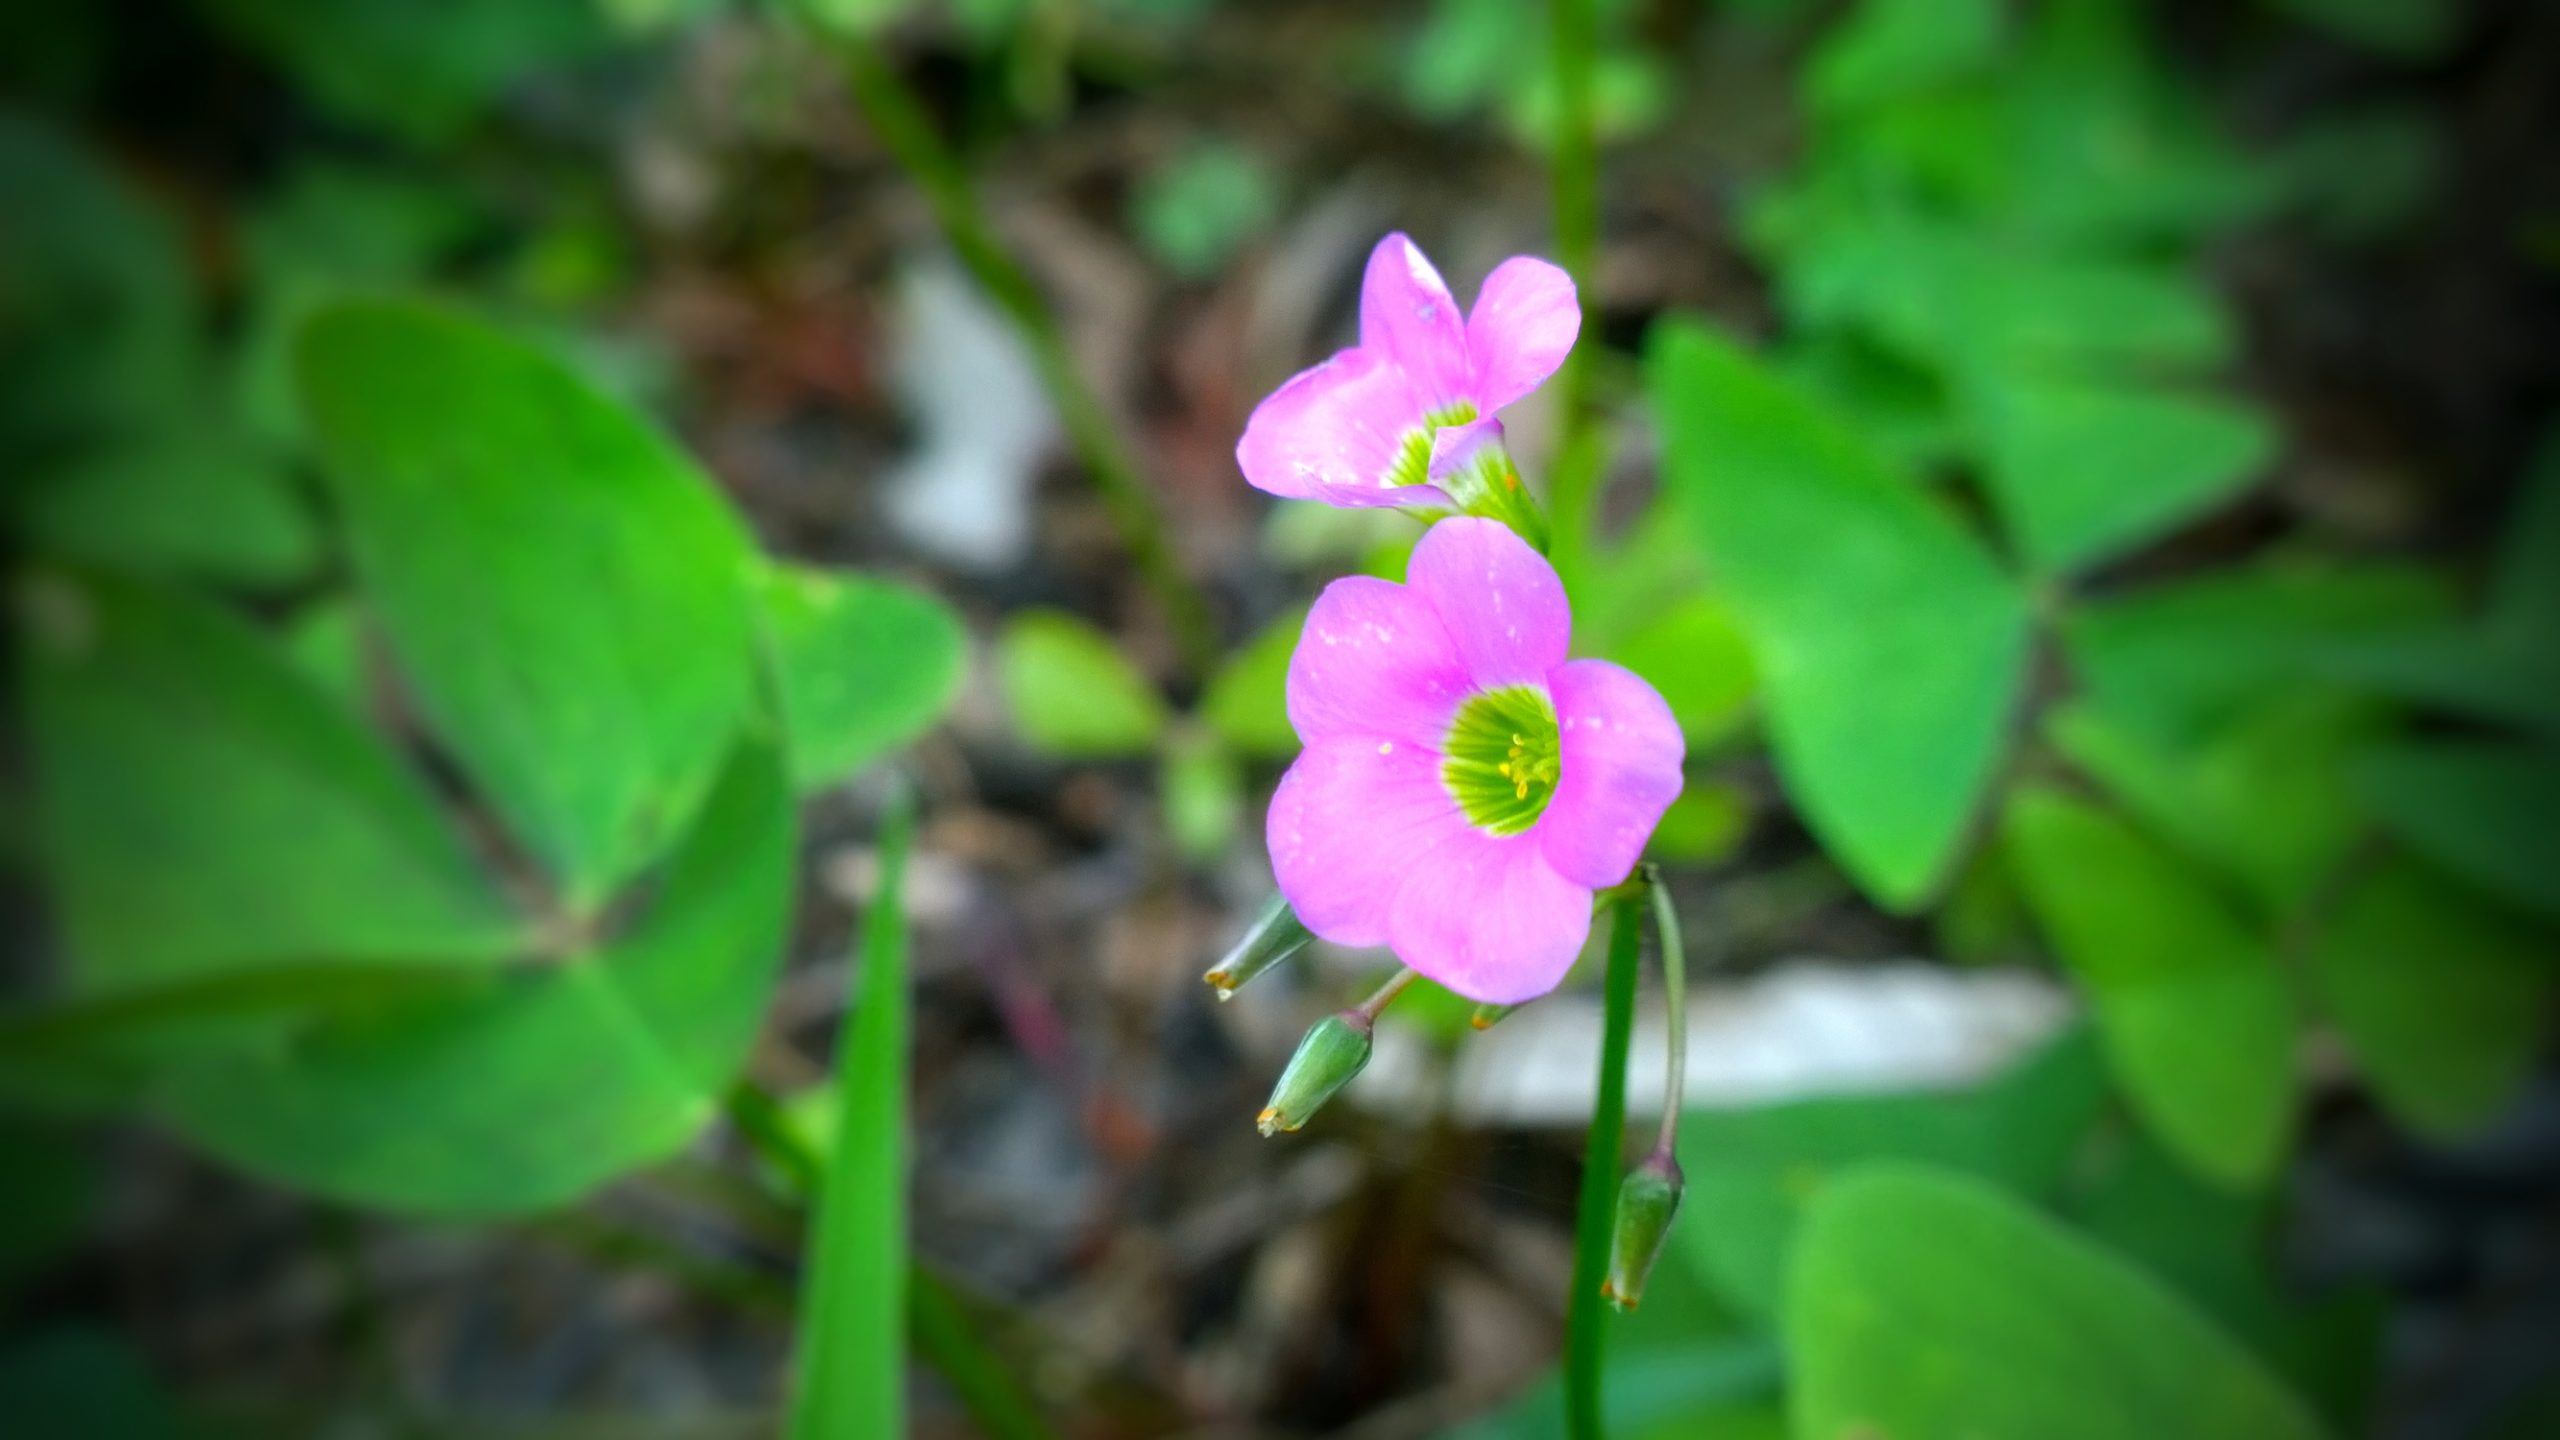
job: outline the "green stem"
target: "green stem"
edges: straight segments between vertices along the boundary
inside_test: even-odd
[[[1685,1097],[1686,1046],[1685,949],[1675,908],[1655,866],[1645,865],[1660,954],[1667,1016],[1667,1052],[1663,1109],[1657,1135],[1657,1151],[1665,1155],[1676,1155],[1677,1126]]]
[[[994,232],[956,154],[935,131],[921,103],[868,41],[854,38],[836,47],[854,102],[905,173],[923,192],[945,237],[973,276],[1020,332],[1073,447],[1142,575],[1163,610],[1187,666],[1204,676],[1216,661],[1208,597],[1178,566],[1170,524],[1156,505],[1138,464],[1107,409],[1074,362],[1060,327],[1027,272]]]
[[[1597,41],[1592,0],[1551,0],[1551,62],[1558,101],[1556,129],[1552,138],[1552,194],[1558,261],[1573,279],[1585,315],[1581,341],[1569,357],[1559,378],[1562,424],[1550,488],[1554,548],[1560,567],[1568,569],[1580,559],[1589,529],[1592,500],[1602,461],[1591,427],[1592,381],[1589,351],[1593,345],[1597,295],[1594,286],[1598,242],[1597,145],[1592,103],[1592,76]]]
[[[1587,1142],[1576,1223],[1572,1287],[1568,1302],[1565,1371],[1567,1433],[1574,1440],[1599,1440],[1602,1435],[1601,1386],[1606,1308],[1603,1291],[1612,1242],[1625,1129],[1625,1071],[1632,1030],[1643,908],[1639,896],[1627,895],[1614,904],[1604,989],[1605,1016],[1598,1076],[1598,1097]]]

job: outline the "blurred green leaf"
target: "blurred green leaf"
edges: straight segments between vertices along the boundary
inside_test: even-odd
[[[999,678],[1016,727],[1033,748],[1064,758],[1104,758],[1148,752],[1161,736],[1168,718],[1164,703],[1152,685],[1117,651],[1108,636],[1076,616],[1057,610],[1027,610],[1012,617],[997,646]]]
[[[199,6],[238,40],[288,74],[317,105],[344,120],[381,129],[400,139],[427,145],[455,141],[488,116],[510,90],[538,75],[583,61],[601,52],[613,37],[594,0],[337,0],[316,6],[297,0],[198,0]]]
[[[157,1379],[123,1340],[102,1331],[65,1327],[37,1331],[0,1354],[0,1411],[33,1440],[185,1440],[206,1435],[208,1431],[184,1419]]]
[[[901,883],[913,826],[911,803],[901,792],[882,823],[880,884],[864,916],[848,1033],[840,1043],[836,1064],[837,1124],[811,1223],[809,1272],[797,1333],[793,1393],[787,1433],[791,1440],[859,1440],[905,1434],[909,1050],[912,1024]]]
[[[0,210],[10,221],[0,228],[0,460],[15,470],[52,459],[67,445],[152,427],[195,392],[204,364],[200,314],[177,222],[165,210],[67,135],[47,124],[0,112]]]
[[[1307,613],[1303,607],[1280,613],[1228,660],[1211,679],[1199,707],[1200,718],[1237,754],[1261,758],[1294,756],[1300,746],[1286,709],[1287,674]]]
[[[2441,59],[2461,37],[2463,10],[2451,0],[2265,0],[2269,6],[2339,39],[2393,59],[2413,62]]]
[[[1605,655],[1645,678],[1665,698],[1693,750],[1705,749],[1729,737],[1747,721],[1757,685],[1749,645],[1727,606],[1707,597],[1694,597],[1666,608],[1606,650]]]
[[[429,722],[526,844],[552,867],[573,909],[590,906],[679,834],[728,752],[749,700],[754,660],[747,585],[752,554],[742,527],[695,465],[644,421],[595,392],[555,359],[480,323],[418,303],[349,301],[324,310],[305,328],[297,356],[308,418],[325,454],[369,608]]]
[[[2281,194],[2268,175],[2222,137],[2199,96],[2157,66],[2143,26],[2155,13],[2137,0],[2050,0],[2037,8],[2025,43],[2005,71],[2006,133],[2012,183],[2000,210],[2008,227],[2070,245],[2135,245],[2198,237],[2258,213]]]
[[[2378,1295],[2333,1287],[2315,1304],[2297,1303],[2280,1284],[2273,1253],[2279,1221],[2269,1197],[2231,1194],[2199,1180],[2157,1145],[2121,1126],[2105,1133],[2079,1157],[2060,1207],[2066,1219],[2121,1258],[2135,1262],[2184,1296],[2316,1404],[2342,1433],[2362,1433],[2377,1374],[2383,1317]]]
[[[306,676],[352,713],[364,714],[370,702],[364,619],[356,602],[344,596],[325,596],[301,607],[289,620],[280,638],[284,650]]]
[[[1195,279],[1215,273],[1242,246],[1269,227],[1278,212],[1277,180],[1252,150],[1229,140],[1197,139],[1168,164],[1141,178],[1131,201],[1131,225],[1153,255],[1177,276]]]
[[[1994,833],[1973,851],[1931,919],[1932,938],[1940,954],[1953,963],[1969,966],[2039,963],[2041,959],[2032,923],[2005,839]]]
[[[2006,11],[2000,0],[1864,0],[1823,38],[1804,64],[1804,88],[1808,108],[1818,113],[1844,111],[1891,101],[1959,78],[2000,58],[2006,38]]]
[[[2296,1021],[2285,981],[2266,942],[2234,918],[2203,880],[2114,816],[2052,790],[2028,788],[2012,799],[2004,832],[2031,906],[2054,947],[2087,993],[2115,1071],[2136,1111],[2156,1135],[2198,1173],[2227,1187],[2254,1187],[2266,1181],[2283,1157],[2292,1121]]]
[[[2020,378],[2003,384],[1989,398],[1989,485],[2032,568],[2051,574],[2083,569],[2133,550],[2228,501],[2258,475],[2276,454],[2276,436],[2265,420],[2249,408],[2220,398],[2096,381]]]
[[[2113,724],[2100,708],[2077,702],[2049,712],[2045,725],[2052,740],[2078,767],[2100,781],[2154,833],[2235,884],[2255,902],[2257,917],[2272,924],[2294,914],[2352,845],[2364,818],[2346,777],[2350,753],[2378,733],[2384,718],[2373,704],[2314,689],[2267,698],[2184,746],[2160,742],[2137,730]]]
[[[1235,838],[1245,810],[1244,781],[1234,757],[1212,738],[1185,732],[1164,749],[1160,773],[1160,789],[1167,830],[1178,852],[1194,862],[1207,862],[1224,853]]]
[[[2301,1402],[2224,1333],[2163,1286],[1980,1180],[1917,1166],[1886,1165],[1846,1176],[1824,1190],[1805,1217],[1789,1283],[1786,1333],[1793,1362],[1791,1408],[1798,1436],[1890,1435],[1899,1440],[2154,1440],[2317,1440],[2323,1429]]]
[[[2333,245],[2351,246],[2385,240],[2421,216],[2439,188],[2446,157],[2444,131],[2434,113],[2413,104],[2386,102],[2359,109],[2327,109],[2294,128],[2271,159],[2271,167],[2282,183],[2288,208],[2304,217],[2320,238]],[[2431,0],[2412,0],[2413,9]]]
[[[303,322],[330,301],[360,288],[402,285],[418,281],[482,227],[479,208],[459,189],[402,169],[307,160],[260,200],[242,223],[240,241],[249,286],[237,360],[240,406],[245,419],[264,439],[297,443],[303,434],[293,376],[293,344]]]
[[[2504,534],[2485,604],[2476,619],[2413,624],[2382,633],[2333,639],[2318,651],[2319,668],[2341,679],[2374,686],[2417,703],[2529,728],[2560,741],[2560,432],[2539,446]]]
[[[1645,850],[1648,857],[1668,863],[1709,864],[1730,858],[1747,837],[1752,817],[1750,796],[1735,785],[1713,781],[1692,781],[1666,810]]]
[[[567,941],[561,953],[494,975],[469,992],[342,1008],[277,1050],[189,1066],[156,1088],[154,1108],[197,1145],[255,1175],[333,1199],[407,1214],[475,1216],[521,1213],[571,1203],[617,1175],[675,1154],[712,1118],[762,1019],[781,962],[790,911],[794,846],[791,793],[778,746],[753,740],[739,747],[634,915],[610,935]]]
[[[1648,387],[1665,432],[1666,483],[1679,495],[1751,649],[1762,681],[1778,768],[1814,830],[1869,893],[1898,910],[1916,908],[1942,880],[1997,761],[2025,661],[2029,614],[2023,593],[1954,517],[1889,468],[1813,400],[1776,378],[1727,340],[1696,324],[1670,322],[1657,333],[1648,356]]]
[[[1774,359],[1787,379],[1822,398],[1899,469],[1918,472],[1950,459],[1963,439],[1945,387],[1931,370],[1888,352],[1858,332],[1843,330],[1801,330]]]
[[[2074,1030],[1983,1084],[1967,1089],[1816,1098],[1743,1110],[1692,1110],[1683,1116],[1680,1153],[1688,1184],[1676,1232],[1718,1295],[1754,1319],[1775,1321],[1785,1305],[1788,1265],[1803,1214],[1835,1176],[1871,1160],[1926,1161],[1983,1177],[2031,1199],[2050,1193],[2107,1099],[2106,1075],[2086,1030]]]
[[[941,602],[919,591],[850,572],[766,563],[753,567],[752,587],[768,670],[782,710],[795,785],[804,792],[847,779],[885,754],[917,738],[940,717],[957,693],[963,674],[966,638],[957,618]]]
[[[510,951],[525,930],[477,868],[425,786],[280,651],[219,607],[141,583],[57,570],[23,576],[17,588],[28,733],[35,753],[43,853],[72,958],[69,991],[82,997],[126,993],[266,961],[483,963]]]
[[[0,1115],[0,1169],[9,1176],[10,1203],[0,1214],[0,1314],[13,1308],[22,1282],[41,1276],[87,1233],[104,1200],[103,1176],[88,1135],[21,1115]]]
[[[2064,623],[2065,646],[2074,672],[2110,722],[2182,744],[2229,720],[2254,701],[2318,677],[2324,648],[2378,634],[2405,633],[2411,623],[2447,613],[2448,595],[2436,577],[2415,568],[2311,566],[2270,561],[2097,601],[2072,613]]]
[[[319,560],[320,542],[312,516],[294,491],[282,458],[219,424],[181,422],[83,449],[74,458],[12,487],[8,502],[11,521],[28,547],[46,556],[247,585],[278,585],[308,574]]]
[[[2408,742],[2371,750],[2357,766],[2357,785],[2378,820],[2422,856],[2492,895],[2547,917],[2560,916],[2560,784],[2560,760],[2542,750],[2498,741],[2448,741]]]
[[[2319,927],[2308,953],[2309,972],[2321,1006],[2342,1032],[2381,1102],[2404,1123],[2427,1135],[2458,1138],[2494,1116],[2531,1072],[2541,1048],[2548,1006],[2560,968],[2553,963],[2551,938],[2415,864],[2398,859],[2359,877]]]

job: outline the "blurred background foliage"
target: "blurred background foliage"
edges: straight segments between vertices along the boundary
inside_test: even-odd
[[[1690,737],[1689,788],[1655,837],[1703,973],[1676,1245],[1644,1308],[1608,1331],[1609,1432],[1642,1437],[2532,1436],[2560,1417],[2560,1096],[2550,1046],[2560,959],[2560,298],[2560,22],[2530,0],[1437,0],[1390,8],[1171,0],[200,0],[12,10],[0,31],[0,448],[10,560],[9,1003],[0,1014],[0,1409],[42,1435],[1551,1435],[1573,1174],[1600,1016],[1582,981],[1488,1033],[1428,985],[1392,1010],[1379,1068],[1303,1137],[1264,1145],[1248,1122],[1298,1027],[1374,980],[1378,958],[1328,953],[1220,1008],[1194,976],[1268,896],[1258,813],[1295,746],[1281,692],[1308,597],[1335,573],[1401,575],[1410,522],[1261,502],[1230,463],[1252,401],[1347,338],[1359,256],[1384,229],[1411,229],[1467,288],[1505,253],[1563,253],[1584,122],[1600,159],[1579,378],[1510,417],[1528,471],[1553,483],[1578,647],[1646,674]]]

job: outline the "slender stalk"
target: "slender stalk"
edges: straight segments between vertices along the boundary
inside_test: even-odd
[[[1663,1108],[1657,1134],[1657,1152],[1676,1156],[1677,1127],[1685,1096],[1687,1011],[1685,1001],[1685,952],[1676,910],[1668,893],[1660,881],[1658,868],[1649,864],[1645,868],[1660,953],[1667,1018],[1667,1051]]]
[[[1217,658],[1207,596],[1178,565],[1169,522],[1155,503],[1139,465],[1104,404],[1079,371],[1058,324],[1027,272],[999,238],[975,195],[960,159],[936,132],[919,100],[868,41],[855,39],[842,41],[836,49],[853,100],[906,174],[923,192],[948,243],[1023,337],[1067,435],[1145,581],[1163,610],[1185,663],[1197,674],[1206,674]]]
[[[1552,199],[1558,261],[1572,278],[1585,311],[1582,341],[1568,358],[1559,378],[1562,420],[1557,458],[1551,474],[1552,552],[1567,571],[1580,559],[1588,535],[1593,494],[1601,467],[1601,455],[1591,431],[1592,381],[1590,358],[1596,297],[1594,286],[1598,241],[1597,146],[1592,99],[1596,30],[1592,0],[1551,0],[1551,65],[1558,101],[1556,128],[1552,138]]]
[[[1409,967],[1403,967],[1356,1009],[1360,1015],[1373,1022],[1398,995],[1417,978],[1417,973]]]
[[[1614,905],[1604,990],[1604,1026],[1598,1076],[1598,1093],[1587,1144],[1577,1213],[1572,1288],[1568,1301],[1565,1376],[1567,1434],[1574,1440],[1600,1440],[1602,1433],[1601,1386],[1607,1309],[1603,1291],[1613,1236],[1625,1127],[1625,1070],[1632,1032],[1638,958],[1643,913],[1640,898],[1627,894]]]

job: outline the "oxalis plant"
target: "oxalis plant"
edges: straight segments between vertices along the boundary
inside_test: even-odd
[[[1594,1175],[1614,1174],[1637,934],[1650,899],[1672,1018],[1664,1112],[1655,1146],[1618,1190],[1604,1276],[1591,1274],[1596,1245],[1579,1256],[1576,1286],[1633,1309],[1680,1201],[1681,1173],[1674,1152],[1683,1060],[1681,948],[1673,908],[1640,854],[1683,784],[1684,735],[1662,695],[1630,669],[1603,659],[1570,659],[1571,604],[1543,550],[1549,530],[1506,447],[1500,414],[1562,367],[1581,326],[1575,286],[1563,269],[1527,256],[1503,262],[1464,314],[1424,251],[1399,232],[1373,248],[1362,281],[1359,344],[1294,377],[1256,407],[1237,450],[1244,478],[1273,495],[1351,507],[1399,507],[1427,524],[1401,584],[1364,576],[1332,581],[1311,608],[1287,668],[1286,713],[1303,746],[1267,810],[1267,843],[1280,895],[1238,946],[1205,977],[1223,998],[1317,937],[1345,947],[1388,947],[1402,965],[1372,996],[1310,1028],[1256,1119],[1265,1136],[1298,1130],[1367,1063],[1376,1018],[1419,974],[1476,1003],[1479,1027],[1556,988],[1581,952],[1599,911],[1613,917],[1602,1097],[1591,1154]],[[1596,1235],[1601,1218],[1586,1196],[1585,1231]]]

